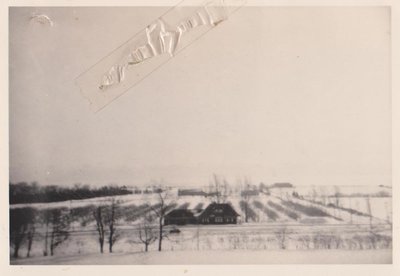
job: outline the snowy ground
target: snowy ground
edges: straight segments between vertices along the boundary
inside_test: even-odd
[[[115,245],[113,254],[99,255],[98,237],[94,220],[84,226],[76,221],[71,225],[69,238],[56,248],[54,257],[41,257],[43,253],[43,225],[37,225],[37,230],[30,258],[23,258],[26,254],[26,243],[22,245],[20,252],[21,260],[11,260],[11,264],[98,264],[166,264],[170,263],[177,264],[219,264],[244,263],[248,264],[281,263],[389,263],[391,259],[391,242],[392,230],[387,218],[391,213],[391,197],[369,198],[373,216],[351,214],[346,211],[310,202],[307,198],[301,199],[293,197],[292,192],[273,189],[271,195],[252,196],[248,205],[254,212],[255,216],[244,222],[245,215],[240,203],[244,199],[239,195],[232,194],[226,199],[240,215],[239,225],[193,225],[179,226],[180,234],[171,235],[163,241],[163,253],[155,252],[157,245],[152,243],[147,254],[143,252],[143,245],[137,242],[138,232],[137,221],[130,222],[122,220],[117,222],[117,230],[120,237]],[[70,209],[94,205],[108,205],[111,197],[51,203],[10,205],[10,208],[29,206],[39,209],[66,207]],[[114,197],[127,212],[132,212],[144,204],[156,204],[158,195],[150,194],[133,194]],[[211,199],[201,196],[184,196],[178,197],[176,193],[172,199],[178,208],[206,208]],[[341,201],[340,207],[355,209],[365,214],[367,213],[365,197],[351,199],[344,197]],[[329,216],[310,216],[299,210],[285,206],[287,201],[322,210]],[[278,205],[297,215],[297,220],[289,216],[284,212],[272,209],[270,203]],[[274,210],[279,216],[275,219],[271,219],[264,208]],[[373,229],[374,235],[380,235],[380,241],[374,242],[371,235]],[[381,189],[372,189],[372,193]],[[306,194],[306,189],[301,191]]]
[[[347,251],[334,250],[324,251],[319,250],[295,251],[289,250],[283,251],[251,251],[235,250],[233,251],[183,251],[171,252],[165,251],[159,252],[155,251],[144,253],[117,253],[93,254],[69,256],[39,257],[27,259],[12,260],[10,265],[128,265],[137,264],[141,265],[198,264],[388,264],[392,263],[392,254],[391,250],[379,250]]]
[[[314,251],[318,249],[323,249],[331,252],[339,248],[355,252],[371,249],[372,245],[369,239],[360,239],[361,235],[368,238],[370,225],[346,225],[342,224],[316,225],[269,223],[250,223],[238,225],[204,225],[196,226],[192,225],[180,226],[180,234],[171,234],[163,240],[163,250],[173,255],[189,252],[230,251],[244,251],[247,255],[254,251],[261,251],[268,255],[270,251],[278,251],[282,249],[282,242],[286,248],[285,252],[290,252],[294,250],[305,251]],[[80,232],[72,232],[67,240],[56,248],[55,255],[61,258],[68,258],[68,256],[84,256],[99,252],[98,236],[95,230]],[[114,254],[125,254],[140,253],[144,251],[144,245],[138,242],[138,235],[136,227],[120,226],[116,228],[120,237],[114,246]],[[34,242],[31,254],[33,262],[36,260],[41,261],[42,251],[44,247],[43,237],[38,236]],[[391,229],[386,225],[374,225],[374,232],[389,237],[391,236]],[[385,245],[384,240],[376,243],[375,251],[379,252],[391,245]],[[25,257],[27,248],[24,244],[20,250],[21,259]],[[150,251],[157,251],[157,241],[149,246]],[[104,250],[108,251],[107,243]]]

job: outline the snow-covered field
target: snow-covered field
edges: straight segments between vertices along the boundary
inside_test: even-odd
[[[389,187],[371,186],[323,186],[319,187],[309,186],[297,186],[293,188],[272,189],[274,195],[284,198],[292,195],[293,191],[295,191],[306,199],[329,203],[334,204],[338,201],[340,207],[353,209],[365,214],[370,214],[375,218],[384,221],[391,221],[392,211],[392,191]],[[335,193],[339,193],[342,194],[338,198],[334,197]],[[388,196],[375,196],[380,194],[385,194]],[[369,211],[368,203],[371,206]],[[357,196],[357,194],[361,195],[365,196]]]
[[[308,197],[300,198],[291,196],[294,189],[272,189],[270,195],[263,194],[251,196],[248,202],[248,221],[245,222],[244,198],[237,194],[231,194],[226,199],[240,215],[239,223],[235,225],[193,225],[179,226],[180,234],[171,234],[163,240],[163,252],[157,252],[157,242],[150,245],[149,252],[144,253],[144,245],[138,242],[138,224],[141,220],[126,221],[123,217],[117,221],[118,239],[111,254],[99,255],[98,237],[94,220],[84,225],[76,219],[71,225],[69,238],[55,249],[55,256],[43,258],[43,225],[38,225],[30,257],[17,260],[11,259],[11,264],[73,264],[88,263],[95,264],[102,260],[102,264],[111,263],[141,264],[186,263],[232,263],[231,258],[243,254],[247,257],[239,259],[244,263],[386,263],[391,261],[391,225],[388,220],[391,215],[391,197],[373,197],[369,199],[372,217],[369,217],[366,197],[340,197],[340,208],[314,203]],[[71,210],[76,208],[111,204],[112,197],[99,198],[52,203],[10,205],[10,208],[31,207],[42,209],[65,207]],[[133,212],[145,204],[153,205],[158,202],[158,194],[132,194],[113,197],[126,212]],[[172,190],[169,200],[177,208],[206,208],[212,199],[202,196],[177,196],[177,191]],[[26,256],[26,243],[20,248],[20,256]],[[375,193],[382,189],[373,188],[370,192]],[[356,210],[361,213],[350,212],[344,208]],[[280,260],[275,258],[271,256],[282,256]],[[170,230],[173,226],[167,226],[166,231]],[[326,261],[321,260],[322,256],[326,256]],[[334,202],[332,197],[327,203]],[[217,253],[223,251],[223,256]],[[309,193],[304,189],[303,194]],[[104,248],[107,252],[107,243]]]
[[[375,197],[369,199],[371,212],[372,216],[384,220],[391,220],[392,201],[392,197]],[[346,208],[352,208],[364,213],[368,213],[368,205],[366,197],[356,197],[352,198],[350,197],[348,198],[342,198],[340,201],[340,205]]]
[[[191,251],[169,252],[165,251],[159,252],[147,252],[100,254],[95,254],[64,256],[42,257],[14,260],[10,261],[12,265],[113,265],[128,265],[132,264],[145,265],[194,264],[261,264],[388,264],[392,263],[392,254],[391,250],[378,250],[348,251],[336,250],[326,251],[318,250],[296,251],[245,251],[241,250],[229,251],[226,250],[222,251]]]
[[[275,202],[276,198],[288,199],[293,200],[292,194],[294,190],[307,199],[314,199],[318,201],[325,201],[328,203],[334,203],[336,199],[333,197],[334,193],[339,191],[342,195],[361,194],[369,194],[373,195],[383,191],[391,196],[384,197],[369,197],[372,217],[384,220],[391,216],[392,202],[391,189],[377,186],[361,186],[341,187],[325,186],[316,188],[313,186],[298,186],[293,188],[281,188],[271,189],[272,197],[264,194],[251,197],[251,202],[258,201],[265,203],[270,199]],[[10,208],[16,208],[29,206],[39,209],[63,207],[72,208],[82,207],[92,205],[107,204],[111,199],[109,196],[89,199],[79,200],[73,200],[61,202],[48,203],[16,204],[10,206]],[[171,190],[171,200],[176,203],[178,208],[184,206],[188,209],[196,208],[200,203],[204,209],[213,199],[202,196],[177,196],[177,189]],[[130,205],[153,204],[157,203],[157,195],[153,194],[131,194],[129,195],[115,196],[113,197],[123,205]],[[339,197],[339,204],[341,207],[354,209],[363,213],[368,213],[367,197]],[[243,200],[239,194],[230,194],[226,201],[232,204],[235,209],[239,214],[244,215],[240,207],[240,201]],[[264,220],[262,212],[256,208],[259,220]],[[311,195],[316,192],[316,195]]]

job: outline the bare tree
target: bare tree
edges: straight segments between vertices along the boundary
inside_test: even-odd
[[[322,202],[322,204],[326,206],[327,205],[326,194],[327,196],[326,187],[322,186],[321,186],[320,189],[320,195]]]
[[[53,209],[52,216],[52,229],[50,243],[50,255],[53,256],[55,248],[68,239],[69,235],[68,228],[69,230],[69,217],[66,209]]]
[[[275,235],[278,241],[279,247],[281,249],[285,250],[286,248],[286,241],[287,231],[285,227],[275,233]]]
[[[117,232],[116,225],[117,220],[121,217],[120,211],[119,204],[115,199],[116,198],[112,198],[111,203],[108,209],[108,211],[106,217],[106,223],[108,227],[109,233],[108,238],[109,248],[109,252],[112,253],[113,247],[116,242],[120,236]]]
[[[158,203],[150,207],[151,210],[157,218],[158,220],[158,226],[159,230],[158,237],[158,251],[162,251],[162,241],[163,239],[167,234],[163,229],[164,218],[167,213],[171,208],[173,203],[171,197],[171,196],[168,191],[169,190],[162,190],[157,193],[156,194]]]
[[[245,177],[244,184],[245,182],[245,187],[244,191],[242,190],[241,194],[243,205],[242,203],[245,215],[245,220],[246,224],[248,222],[249,214],[250,195],[249,190],[250,192],[250,181],[246,178]]]
[[[311,197],[312,195],[312,202],[315,203],[317,199],[318,195],[317,191],[316,190],[315,186],[312,186]]]
[[[386,221],[390,226],[391,230],[392,228],[392,222],[391,213],[388,206],[388,202],[386,202],[384,203],[386,214]]]
[[[340,188],[338,186],[334,186],[335,191],[334,195],[335,199],[335,204],[338,208],[340,204],[340,197],[341,193],[340,192]]]
[[[370,231],[372,231],[372,212],[371,207],[369,194],[366,198],[366,201],[367,209],[369,217]]]
[[[352,197],[347,198],[349,199],[349,209],[352,209]],[[350,212],[350,223],[353,224],[353,212]]]
[[[104,241],[105,233],[104,218],[105,214],[104,206],[97,206],[95,210],[93,210],[93,216],[96,222],[96,229],[98,233],[99,237],[98,237],[100,249],[100,252],[103,253]]]
[[[27,234],[27,253],[26,257],[30,258],[30,254],[32,247],[33,241],[35,234],[36,230],[34,221],[33,223],[29,224]]]
[[[120,236],[117,231],[116,223],[121,217],[121,211],[119,203],[115,198],[112,198],[110,203],[108,206],[104,205],[98,206],[92,211],[93,216],[96,222],[96,229],[98,234],[98,238],[100,249],[100,253],[104,253],[104,242],[107,233],[108,237],[107,241],[109,246],[109,252],[112,253],[113,251],[113,247],[116,242]]]
[[[212,201],[219,203],[221,203],[222,197],[222,184],[218,176],[214,173],[213,176],[212,180],[210,183],[210,192]]]
[[[88,224],[93,221],[93,213],[96,208],[96,206],[92,205],[86,206],[88,205],[79,207],[71,208],[70,209],[70,217],[71,223],[76,222],[80,224],[80,226],[84,227]]]
[[[360,235],[357,235],[353,236],[352,241],[353,239],[358,246],[358,249],[363,250],[365,249],[364,240],[364,238]]]
[[[210,197],[213,202],[220,203],[224,203],[226,202],[228,197],[232,192],[232,190],[228,181],[223,177],[217,176],[214,172],[212,179],[209,184],[209,191]]]
[[[335,249],[340,249],[343,243],[343,239],[341,237],[338,233],[333,233],[331,234],[332,240],[332,242]]]
[[[28,207],[26,208],[22,208],[10,209],[10,245],[14,247],[14,252],[13,257],[18,259],[19,255],[19,250],[22,243],[25,239],[30,231],[31,228],[34,227],[35,219],[35,209]]]
[[[154,217],[149,214],[145,214],[145,215],[142,222],[138,225],[138,239],[140,243],[144,244],[145,248],[145,252],[149,251],[148,250],[148,246],[153,243],[157,240],[157,228],[154,224]]]
[[[44,256],[47,256],[50,249],[50,255],[53,256],[56,247],[63,243],[69,236],[69,232],[68,232],[70,224],[69,217],[69,211],[65,208],[55,208],[53,209],[48,209],[44,210],[42,214],[42,218],[46,228],[45,237],[45,247],[43,253]]]
[[[299,240],[302,244],[305,249],[310,249],[311,242],[312,240],[310,236],[311,235],[303,235],[299,237]]]
[[[44,246],[43,252],[43,256],[47,256],[48,254],[48,242],[49,230],[51,218],[51,214],[49,210],[44,210],[41,214],[41,218],[43,223],[45,226]]]
[[[230,196],[232,194],[231,187],[228,181],[224,178],[222,180],[223,184],[221,194],[221,199],[222,203],[226,203],[228,196]]]
[[[338,213],[338,217],[341,217],[340,206],[340,195],[341,197],[340,188],[338,186],[334,186],[335,192],[334,196],[335,198],[335,204],[337,208]]]

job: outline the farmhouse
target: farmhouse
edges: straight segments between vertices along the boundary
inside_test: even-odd
[[[239,215],[233,208],[230,204],[211,203],[207,208],[203,210],[177,209],[173,210],[166,215],[164,219],[164,224],[167,225],[174,224],[178,225],[193,224],[237,224],[237,218]]]
[[[212,203],[199,215],[198,219],[198,223],[203,224],[236,224],[237,222],[237,218],[239,215],[233,208],[230,204],[224,203],[223,204],[217,203]]]

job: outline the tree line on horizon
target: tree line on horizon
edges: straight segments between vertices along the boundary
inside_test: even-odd
[[[97,188],[91,187],[88,185],[84,185],[76,184],[71,187],[65,187],[54,185],[42,186],[35,182],[30,183],[22,182],[17,183],[9,183],[9,204],[30,203],[38,203],[55,202],[84,199],[107,196],[111,196],[131,194],[133,193],[126,186],[108,185]]]

